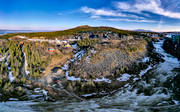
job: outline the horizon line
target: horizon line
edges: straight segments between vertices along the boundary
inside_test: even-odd
[[[141,32],[147,32],[145,31],[152,32],[180,32],[180,30],[173,30],[169,31],[171,30],[161,31],[156,30],[158,31],[156,31],[152,29],[142,29],[144,28],[140,29],[141,28],[133,29],[126,29],[110,26],[99,26],[85,25],[79,25],[81,26],[67,27],[62,27],[64,28],[60,27],[59,28],[57,27],[52,28],[52,26],[49,30],[48,27],[43,27],[45,28],[44,30],[42,26],[40,29],[40,27],[36,29],[37,28],[32,29],[34,28],[0,28],[0,30],[16,31],[21,31],[19,30],[24,31],[62,31],[78,27],[82,26],[97,27],[110,27],[115,28],[121,30],[135,31],[138,30],[146,30],[144,31],[138,31]]]

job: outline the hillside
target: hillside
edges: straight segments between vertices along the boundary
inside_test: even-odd
[[[1,38],[5,38],[5,39],[15,36],[19,35],[29,37],[27,38],[43,37],[48,39],[52,38],[51,39],[59,38],[60,39],[67,38],[71,38],[75,35],[86,33],[102,33],[109,32],[116,33],[122,35],[134,35],[139,33],[139,32],[124,30],[122,30],[110,27],[92,27],[85,25],[86,26],[81,26],[74,28],[66,30],[61,31],[49,32],[41,32],[25,33],[19,33],[9,34],[1,36],[0,37]]]
[[[75,96],[70,93],[74,93],[80,97],[82,97],[86,94],[96,93],[96,95],[92,95],[92,97],[102,96],[123,86],[128,83],[133,81],[133,78],[140,78],[139,73],[144,69],[148,69],[149,64],[154,64],[160,61],[158,56],[153,49],[151,33],[149,34],[143,33],[144,36],[139,35],[138,33],[109,27],[89,27],[91,26],[81,26],[71,29],[62,31],[50,32],[26,33],[20,33],[4,35],[3,38],[11,38],[9,39],[0,39],[0,91],[2,94],[2,100],[6,101],[10,98],[16,97],[20,100],[27,100],[38,99],[33,95],[43,95],[39,98],[43,99],[44,92],[47,91],[48,95],[46,94],[45,100],[57,100],[66,97]],[[37,88],[42,88],[41,92],[36,92]],[[105,94],[101,94],[102,90]],[[142,61],[144,57],[146,60]]]

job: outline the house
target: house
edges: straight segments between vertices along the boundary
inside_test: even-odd
[[[23,45],[25,43],[22,41],[21,40],[20,45]]]
[[[51,52],[55,52],[55,49],[53,48],[48,48],[48,51]]]
[[[70,48],[73,47],[69,44],[66,44],[65,46],[66,48]]]

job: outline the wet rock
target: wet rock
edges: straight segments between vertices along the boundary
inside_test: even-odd
[[[175,97],[176,99],[180,100],[180,83],[179,85],[180,79],[180,74],[177,74],[171,82],[172,86],[173,84],[172,88],[175,95]]]
[[[165,51],[178,58],[179,60],[180,58],[180,45],[176,42],[174,42],[170,39],[165,39],[164,44],[163,42],[163,47]]]

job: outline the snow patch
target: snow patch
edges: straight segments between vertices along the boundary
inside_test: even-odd
[[[13,81],[15,78],[13,76],[11,69],[8,64],[9,58],[11,56],[8,56],[6,61],[5,64],[7,65],[9,73],[9,78],[10,82],[14,82]]]
[[[73,49],[77,49],[78,47],[78,45],[77,44],[73,44],[72,47]]]
[[[39,88],[35,88],[34,91],[36,93],[40,93],[41,91],[41,89]]]
[[[146,57],[142,59],[142,62],[148,62],[150,59],[150,57]]]
[[[96,54],[96,51],[93,49],[89,51],[93,54]]]
[[[106,95],[108,94],[104,91],[102,91],[98,93],[93,92],[95,93],[85,94],[80,96],[87,97],[94,96],[95,95],[99,95],[97,94],[102,95]]]
[[[48,91],[44,90],[42,90],[43,95],[44,95],[46,101],[48,98]]]
[[[0,62],[5,60],[6,56],[4,56],[0,58]]]
[[[81,80],[81,78],[77,78],[73,76],[69,76],[69,71],[66,71],[66,76],[67,80],[76,81]]]
[[[110,80],[106,78],[102,77],[103,78],[97,78],[94,80],[92,81],[97,82],[102,82],[111,83],[111,80]]]
[[[10,82],[13,82],[15,78],[13,76],[12,71],[9,71],[9,78]]]
[[[177,105],[179,105],[179,101],[175,100],[171,100]]]
[[[88,55],[85,59],[87,63],[89,63],[91,58],[90,58]]]
[[[89,97],[97,94],[95,93],[90,93],[92,94],[87,94],[81,95],[84,97]]]
[[[27,70],[28,65],[26,55],[24,51],[22,49],[22,51],[24,55],[25,61],[25,66],[24,64],[25,68],[25,72],[27,76],[28,75],[31,73]]]
[[[60,68],[63,70],[68,70],[69,66],[69,65],[68,61],[63,67]]]
[[[76,59],[81,60],[82,56],[84,56],[85,52],[86,51],[82,50],[78,52],[77,52],[74,57]]]
[[[16,98],[9,98],[9,101],[18,101],[18,99]]]
[[[69,76],[69,72],[68,69],[69,71],[69,66],[70,62],[74,62],[76,59],[81,60],[82,56],[84,56],[85,52],[85,50],[82,50],[78,52],[74,55],[74,59],[73,57],[70,61],[66,62],[66,64],[62,67],[60,68],[65,71],[67,72],[65,73],[66,75],[67,80],[76,81],[81,80],[81,78],[77,78],[73,76]]]
[[[48,99],[47,95],[48,97],[48,91],[45,90],[40,88],[35,88],[34,91],[36,93],[43,93],[43,94],[45,98],[46,101]]]
[[[120,78],[117,78],[118,81],[128,81],[130,78],[132,76],[126,73],[125,73],[123,74],[122,75]]]
[[[150,66],[148,66],[148,68],[144,70],[141,71],[139,75],[141,77],[151,69],[153,68]]]
[[[130,84],[126,84],[125,86],[124,84],[124,87],[128,87],[129,85]]]
[[[134,78],[133,81],[135,82],[136,81],[140,79],[138,78]]]

